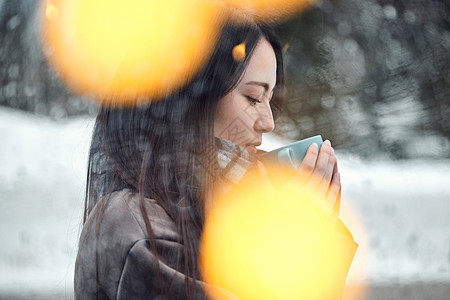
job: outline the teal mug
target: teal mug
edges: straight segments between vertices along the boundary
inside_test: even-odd
[[[290,144],[279,148],[269,152],[263,154],[258,158],[265,164],[278,165],[289,170],[296,171],[299,167],[302,161],[306,155],[308,149],[311,144],[316,143],[319,147],[319,152],[321,146],[323,142],[321,135],[317,135]]]

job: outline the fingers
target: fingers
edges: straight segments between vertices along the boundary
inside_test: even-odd
[[[328,165],[332,162],[334,166],[334,161],[331,162],[330,159],[332,155],[332,151],[331,144],[329,140],[326,140],[322,145],[314,170],[314,174],[317,180],[321,180],[330,170],[330,166]]]
[[[296,179],[294,180],[304,181],[308,180],[313,172],[315,167],[317,158],[319,152],[317,143],[313,143],[308,149],[305,157],[300,165],[296,175]]]
[[[338,167],[338,162],[336,158],[335,161],[333,172],[333,177],[339,172]],[[334,154],[334,150],[332,147],[333,151],[333,155]]]
[[[340,174],[336,173],[330,185],[330,187],[325,198],[325,202],[331,213],[331,216],[334,222],[338,220],[340,210],[341,190],[341,185]]]
[[[342,185],[339,191],[339,193],[334,206],[333,209],[334,213],[339,217],[340,211],[341,198],[342,190]]]
[[[331,147],[329,149],[328,160],[323,162],[323,166],[319,169],[318,168],[318,172],[317,176],[315,171],[313,175],[315,178],[317,182],[317,191],[322,193],[325,199],[325,196],[330,186],[330,182],[331,182],[336,159],[335,160],[334,151]],[[324,156],[324,160],[328,157]],[[320,158],[320,153],[319,156]]]
[[[327,209],[330,213],[333,222],[336,222],[339,216],[341,195],[341,183],[337,160],[333,149],[329,140],[323,141],[323,143],[319,153],[317,144],[312,144],[308,149],[306,156],[301,164],[295,177],[295,180],[302,184],[306,183],[316,190],[324,201]]]
[[[333,175],[337,172],[337,163],[334,156],[334,151],[329,140],[326,140],[322,145],[319,153],[317,144],[313,144],[309,147],[306,155],[304,159],[300,165],[296,176],[300,183],[308,181],[317,189],[323,181],[323,186],[328,186],[331,180]]]
[[[334,215],[335,213],[337,219],[339,217],[340,209],[340,204],[342,189],[341,184],[341,180],[339,171],[338,166],[338,162],[336,158],[335,161],[332,180],[332,181],[331,185],[335,184],[339,184],[339,192],[337,196],[336,200],[333,207]]]
[[[322,189],[322,193],[325,197],[326,190],[327,190],[331,180],[335,163],[334,152],[328,139],[322,145],[319,155],[317,145],[311,145],[298,171],[297,175],[297,179],[301,182],[307,182],[315,189]]]

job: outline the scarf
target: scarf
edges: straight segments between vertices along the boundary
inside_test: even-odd
[[[219,138],[215,138],[214,150],[216,153],[217,159],[217,163],[214,167],[218,173],[222,182],[227,186],[231,186],[238,183],[249,169],[256,161],[256,155],[250,155],[244,148],[224,139]],[[110,188],[114,180],[114,169],[113,164],[107,154],[102,150],[101,141],[94,140],[91,149],[92,156],[90,162],[90,193],[94,195],[94,199],[99,199],[108,193],[126,188],[130,188],[127,184],[123,183],[115,186],[114,188]],[[200,175],[206,171],[200,163],[194,165],[194,175]]]

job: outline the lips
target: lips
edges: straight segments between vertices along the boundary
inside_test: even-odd
[[[251,154],[257,154],[257,150],[258,151],[256,147],[260,146],[261,145],[261,141],[259,141],[254,143],[248,144],[244,146],[247,151]]]
[[[257,154],[257,151],[256,146],[251,145],[244,148],[250,153],[248,154]]]

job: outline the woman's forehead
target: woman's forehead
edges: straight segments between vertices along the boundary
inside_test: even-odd
[[[277,65],[275,53],[270,43],[267,40],[263,39],[257,43],[257,45],[242,78],[241,85],[252,85],[256,87],[261,87],[266,90],[271,91],[274,87],[276,83],[276,73]]]

